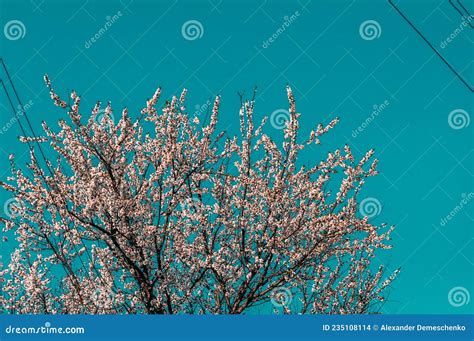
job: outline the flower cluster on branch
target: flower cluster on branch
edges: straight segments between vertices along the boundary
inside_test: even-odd
[[[33,139],[24,136],[21,141],[43,145],[54,158],[44,159],[31,147],[31,159],[26,170],[19,169],[11,158],[12,175],[0,185],[13,195],[17,203],[14,214],[1,220],[7,230],[13,230],[19,245],[0,274],[3,278],[0,305],[9,313],[134,313],[165,314],[186,313],[235,314],[248,312],[260,305],[275,301],[275,293],[283,288],[288,298],[274,309],[288,313],[365,313],[375,311],[376,305],[384,300],[385,290],[397,273],[386,276],[384,266],[375,269],[372,263],[377,249],[388,248],[386,242],[392,229],[384,225],[376,226],[357,214],[357,195],[367,178],[377,174],[373,150],[356,161],[348,145],[328,154],[326,159],[307,167],[298,165],[298,155],[309,145],[316,144],[338,121],[318,125],[307,138],[299,138],[299,118],[292,90],[288,87],[289,119],[284,130],[283,144],[279,146],[263,130],[266,119],[256,126],[254,120],[254,99],[242,102],[240,110],[240,136],[231,138],[217,128],[221,97],[216,97],[208,123],[187,114],[185,104],[186,91],[158,107],[161,90],[157,90],[136,119],[132,121],[126,108],[115,125],[110,102],[104,108],[98,102],[86,121],[80,112],[80,96],[73,90],[70,105],[59,97],[45,76],[54,104],[67,110],[70,121],[59,120],[59,129],[43,124],[44,136]]]

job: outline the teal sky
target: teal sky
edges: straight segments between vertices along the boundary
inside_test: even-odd
[[[474,254],[473,250],[474,204],[469,198],[474,189],[473,123],[467,124],[474,112],[471,88],[474,84],[473,59],[473,28],[464,24],[459,11],[470,10],[467,6],[454,8],[448,1],[398,1],[398,8],[415,27],[411,26],[387,1],[205,1],[78,1],[0,0],[0,54],[6,62],[24,103],[31,103],[28,115],[39,132],[41,119],[51,123],[65,115],[53,106],[43,82],[43,74],[48,73],[56,90],[65,97],[68,90],[75,89],[82,97],[82,109],[91,108],[96,100],[111,101],[114,109],[119,110],[125,106],[137,113],[159,84],[166,98],[179,93],[183,87],[188,88],[188,108],[202,108],[209,99],[218,94],[222,96],[220,125],[233,133],[238,133],[239,90],[250,94],[254,86],[258,86],[256,117],[260,118],[287,107],[285,87],[287,83],[293,87],[304,132],[337,116],[341,118],[340,124],[323,140],[323,144],[304,156],[308,162],[317,162],[330,150],[348,143],[359,157],[368,149],[375,148],[381,175],[369,180],[360,199],[373,198],[380,203],[379,214],[370,219],[375,223],[385,223],[397,225],[392,241],[393,249],[379,254],[377,262],[386,263],[391,270],[402,267],[401,274],[391,287],[388,301],[383,308],[384,313],[404,314],[425,313],[473,313],[473,300],[460,306],[447,299],[452,288],[462,287],[465,293],[474,294]],[[20,134],[18,124],[0,132],[0,174],[3,181],[8,174],[8,154],[15,153],[20,162],[26,162],[26,148],[14,138]],[[4,95],[0,93],[0,127],[6,127],[12,116]],[[199,22],[197,36],[183,36],[182,26],[191,19]],[[374,37],[359,28],[369,20],[376,21]],[[460,126],[447,119],[452,111],[466,119]],[[6,27],[13,19],[21,22],[19,35]],[[278,139],[282,132],[268,124],[266,132]],[[11,250],[13,244],[3,243],[1,247],[4,258]],[[0,192],[0,206],[9,198],[5,192]],[[374,106],[385,106],[374,115]],[[443,48],[441,43],[449,37],[451,41]],[[464,197],[466,203],[457,211]],[[442,222],[450,214],[450,220]]]

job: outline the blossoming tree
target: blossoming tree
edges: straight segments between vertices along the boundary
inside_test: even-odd
[[[110,102],[103,110],[98,102],[86,120],[79,111],[80,98],[73,90],[70,106],[56,94],[45,76],[54,104],[67,110],[71,122],[60,121],[57,133],[43,122],[44,136],[21,138],[30,146],[31,158],[27,171],[17,168],[11,156],[12,177],[0,183],[16,200],[10,216],[1,219],[7,231],[14,230],[18,246],[0,274],[3,278],[0,305],[9,313],[153,313],[163,314],[186,313],[236,314],[255,311],[255,307],[272,302],[275,311],[286,313],[372,313],[384,298],[385,290],[397,273],[386,277],[384,267],[374,269],[372,262],[376,249],[385,248],[392,228],[371,225],[366,217],[358,217],[356,197],[367,178],[377,173],[371,150],[357,162],[348,146],[328,154],[326,159],[307,168],[298,165],[298,155],[308,145],[320,143],[320,138],[337,124],[337,118],[325,126],[319,124],[306,140],[299,137],[299,119],[292,91],[288,86],[289,117],[284,130],[284,141],[280,147],[263,132],[264,121],[257,127],[254,121],[254,99],[243,102],[240,111],[240,136],[231,138],[216,128],[221,97],[215,99],[208,123],[186,114],[185,101],[186,91],[157,108],[160,92],[159,88],[134,122],[125,108],[117,125],[113,122]],[[52,148],[48,159],[36,152],[33,143]]]

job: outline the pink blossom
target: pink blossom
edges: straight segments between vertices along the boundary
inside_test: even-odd
[[[125,108],[117,125],[112,119],[113,109],[109,102],[100,123],[95,119],[101,110],[100,102],[95,105],[86,123],[79,113],[80,98],[74,91],[71,95],[72,105],[68,105],[53,91],[49,78],[44,76],[54,104],[67,110],[71,122],[59,121],[59,129],[44,125],[43,149],[49,144],[55,157],[48,161],[49,168],[32,153],[28,172],[17,169],[12,158],[12,173],[8,183],[0,182],[1,186],[19,200],[18,215],[0,219],[7,230],[14,230],[18,245],[6,267],[0,273],[4,281],[0,304],[12,313],[200,313],[244,313],[253,307],[271,301],[273,291],[284,286],[295,300],[281,308],[284,313],[364,313],[373,311],[376,303],[384,301],[384,293],[397,274],[386,277],[384,266],[374,273],[371,264],[376,250],[385,248],[391,229],[371,224],[366,217],[358,217],[357,196],[366,180],[377,173],[373,150],[356,160],[349,146],[329,153],[325,159],[305,167],[299,166],[298,157],[308,144],[319,144],[322,137],[338,123],[337,118],[325,125],[319,124],[306,139],[299,136],[299,118],[292,89],[287,87],[290,117],[280,146],[263,132],[266,120],[256,127],[254,123],[254,100],[243,102],[240,112],[240,137],[225,137],[217,128],[221,97],[216,97],[209,122],[202,127],[198,118],[187,114],[184,104],[187,90],[157,108],[161,88],[157,89],[135,121]],[[35,141],[25,136],[24,142]]]

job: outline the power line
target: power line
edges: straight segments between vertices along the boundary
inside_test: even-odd
[[[25,109],[19,96],[15,86],[9,73],[3,58],[0,58],[0,63],[1,63],[6,74],[11,87],[19,104],[22,114],[25,118],[32,135],[34,139],[34,141],[37,145],[48,170],[51,176],[54,178],[53,172],[51,168],[43,150],[39,142],[32,125],[29,119]],[[18,113],[13,104],[10,96],[2,79],[2,85],[14,112],[15,116],[17,119],[24,135],[27,137],[26,131],[21,123]],[[29,141],[27,141],[31,151],[33,151],[33,149],[29,143]]]
[[[22,123],[21,122],[19,114],[15,107],[8,91],[3,80],[4,79],[0,79],[0,82],[5,93],[7,97],[9,103],[11,107],[16,120],[18,121],[20,128],[24,136],[28,136],[27,135]],[[32,150],[33,152],[33,148],[31,145],[29,141],[27,141],[28,146],[31,152]]]

